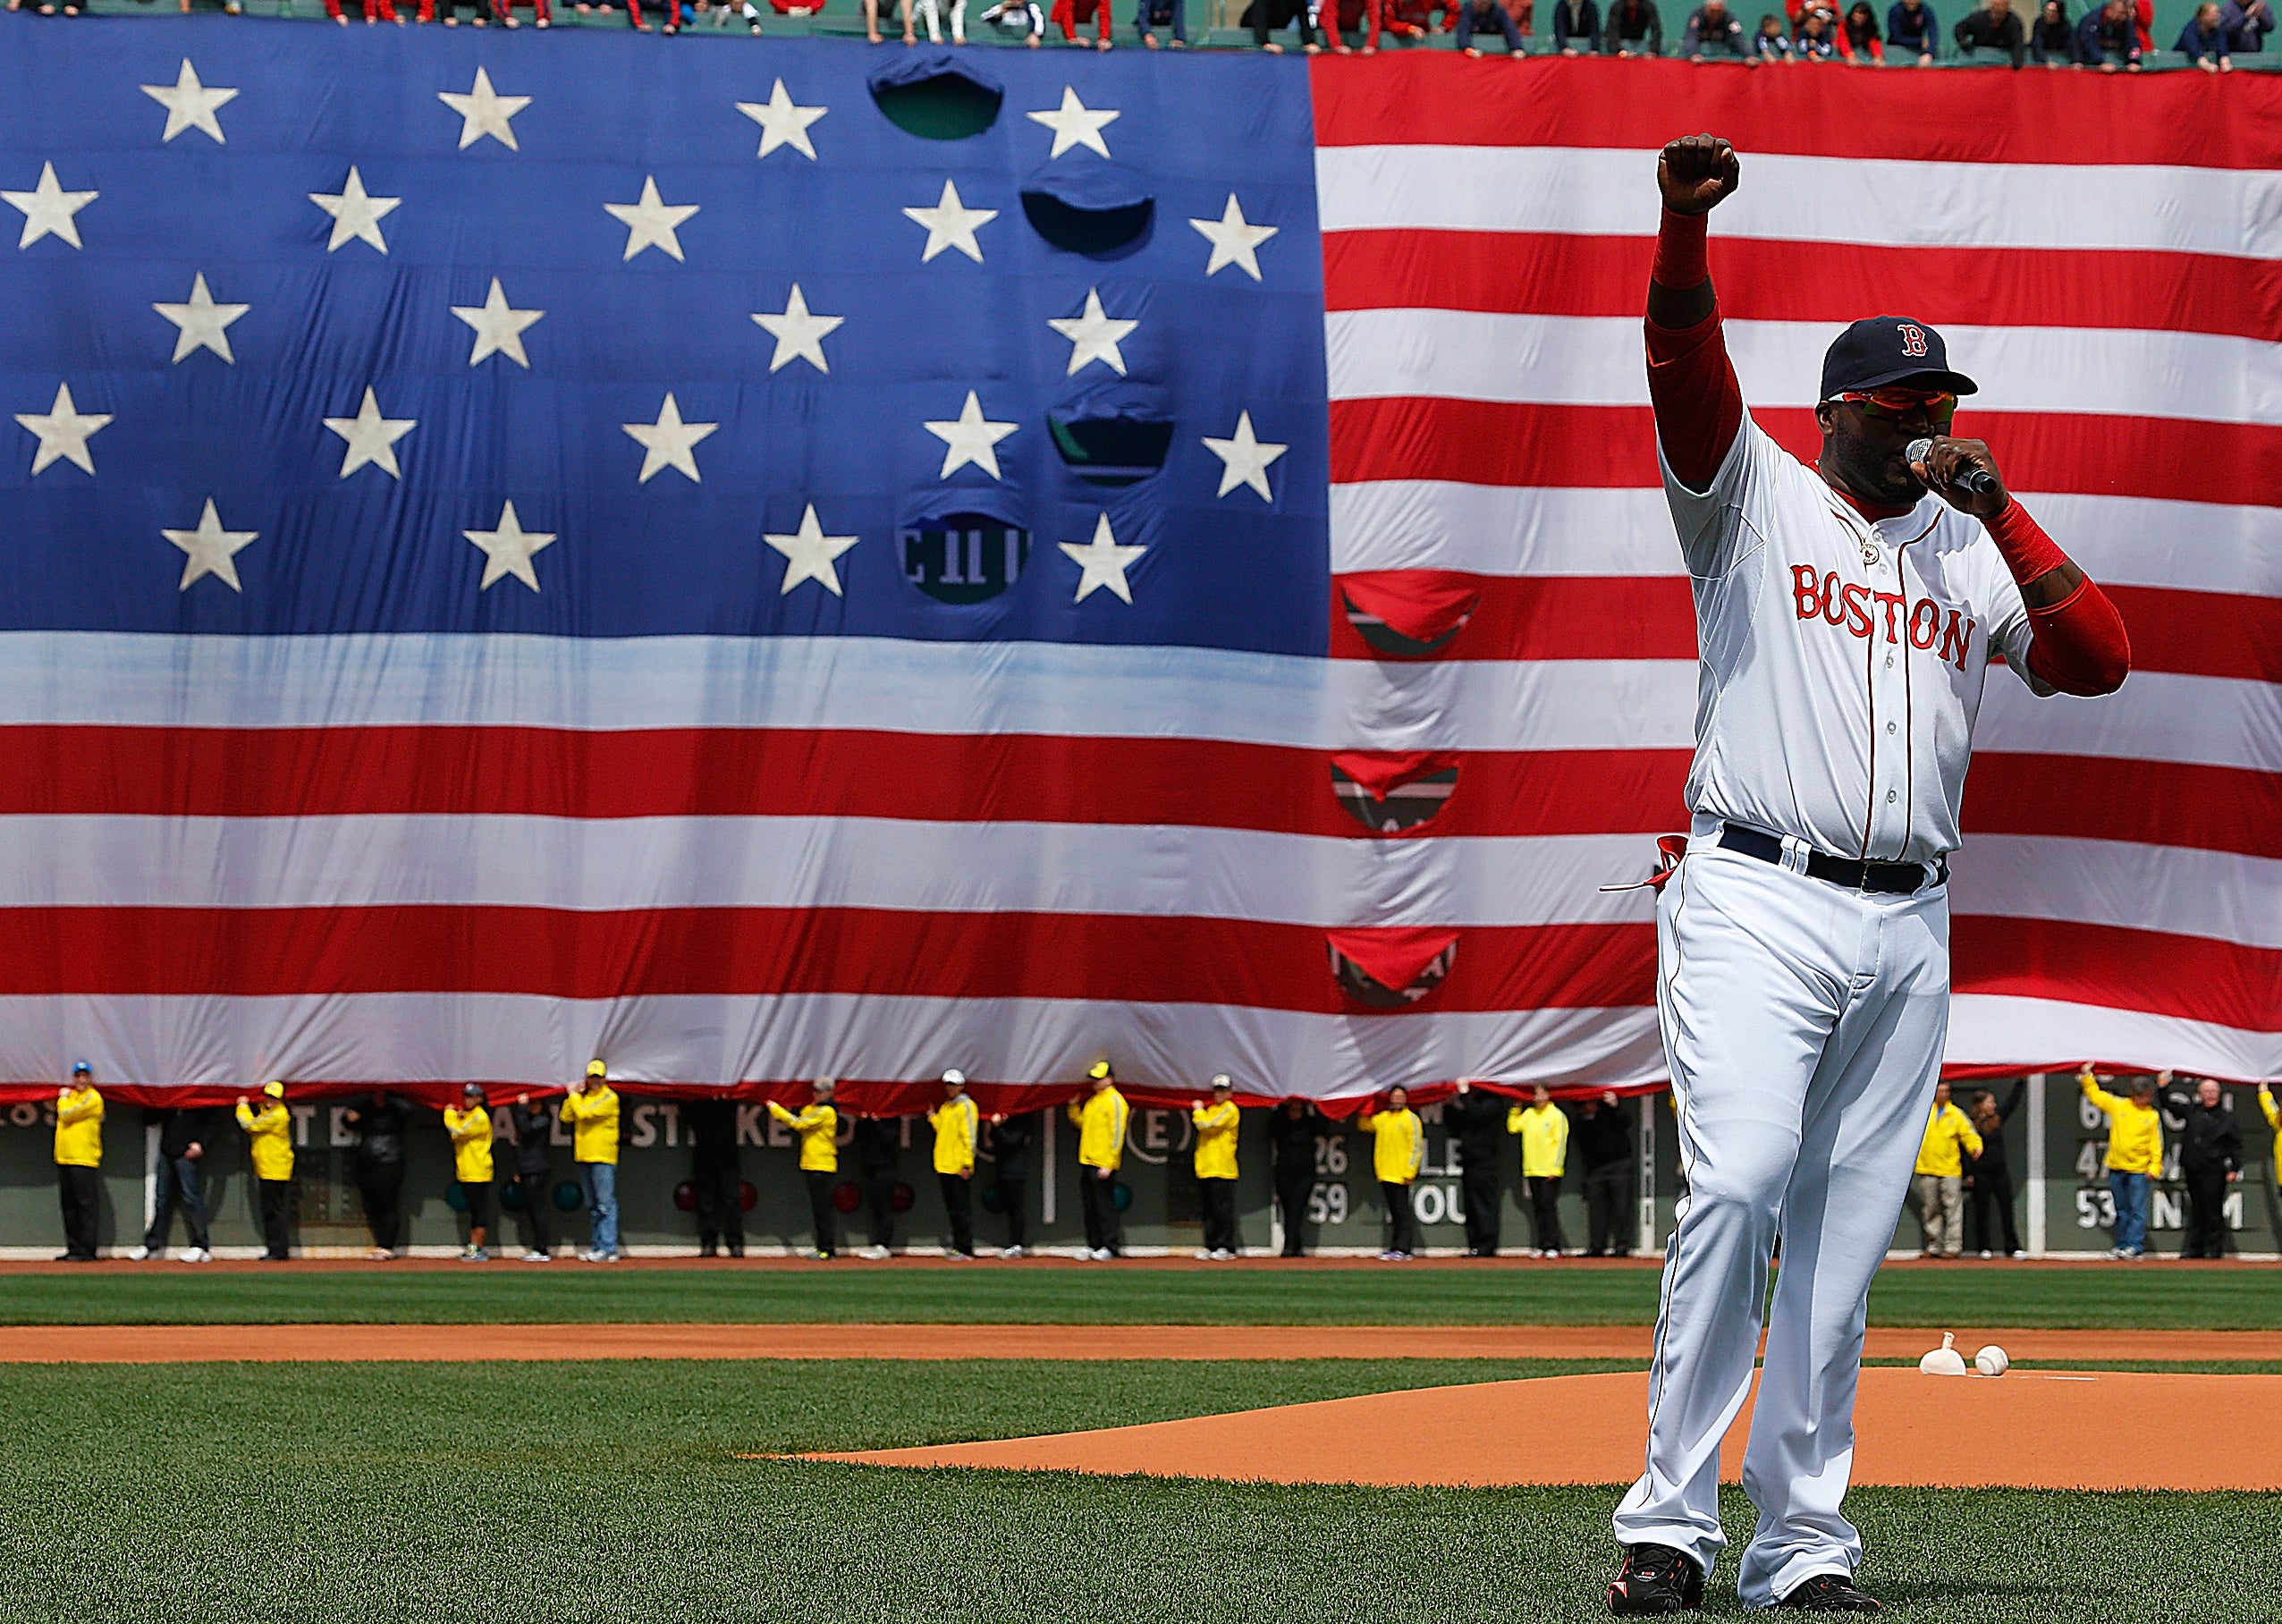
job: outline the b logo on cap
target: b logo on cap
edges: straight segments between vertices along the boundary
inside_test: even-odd
[[[1929,354],[1923,330],[1914,324],[1902,322],[1897,328],[1902,339],[1902,354],[1907,358],[1923,358]]]

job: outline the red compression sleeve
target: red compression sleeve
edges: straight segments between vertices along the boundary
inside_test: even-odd
[[[1667,208],[1662,212],[1652,280],[1676,292],[1686,292],[1699,286],[1709,278],[1707,253],[1708,214],[1678,215]]]
[[[1716,310],[1695,327],[1676,331],[1646,323],[1649,388],[1660,439],[1669,466],[1683,485],[1696,491],[1708,488],[1734,443],[1745,410],[1739,385],[1724,345],[1721,317]]]
[[[2099,586],[2088,578],[2059,603],[2030,610],[2032,644],[2026,662],[2031,673],[2058,691],[2087,698],[2116,691],[2129,672],[2129,639],[2118,612]],[[2017,583],[2024,586],[2067,562],[2066,555],[2016,500],[1984,523]]]

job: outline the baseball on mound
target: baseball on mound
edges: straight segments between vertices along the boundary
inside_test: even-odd
[[[1954,1348],[1954,1332],[1944,1332],[1940,1348],[1929,1351],[1922,1357],[1919,1366],[1920,1373],[1933,1375],[1947,1375],[1962,1376],[1967,1373],[1963,1357]]]
[[[1981,1375],[1992,1377],[2003,1375],[2009,1369],[2009,1358],[2006,1351],[1998,1345],[1990,1344],[1981,1349],[1974,1357],[1974,1366]]]

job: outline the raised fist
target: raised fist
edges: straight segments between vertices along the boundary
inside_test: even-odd
[[[1682,138],[1667,144],[1659,159],[1658,180],[1665,207],[1678,215],[1705,214],[1735,190],[1739,182],[1739,166],[1736,152],[1727,141],[1707,133]]]

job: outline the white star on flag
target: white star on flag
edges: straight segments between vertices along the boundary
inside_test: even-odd
[[[326,250],[332,253],[352,239],[363,240],[384,254],[389,250],[377,222],[399,207],[401,199],[373,197],[367,192],[357,166],[352,165],[342,192],[335,194],[308,194],[314,202],[334,218]]]
[[[34,477],[59,459],[70,461],[91,476],[95,470],[87,442],[91,436],[113,421],[112,414],[81,414],[77,411],[67,384],[60,382],[49,413],[31,413],[17,414],[14,420],[38,437],[30,471]]]
[[[816,580],[835,596],[843,596],[834,561],[859,541],[858,536],[824,536],[812,503],[807,505],[798,530],[791,535],[763,534],[764,542],[788,560],[780,593],[786,596],[802,580]]]
[[[1047,325],[1074,345],[1066,375],[1074,375],[1091,361],[1099,360],[1123,376],[1127,369],[1118,345],[1138,326],[1138,321],[1107,317],[1095,290],[1089,289],[1083,314],[1076,318],[1050,318]]]
[[[479,307],[451,307],[452,313],[472,328],[476,335],[469,363],[472,368],[494,353],[503,354],[528,369],[529,365],[520,334],[546,314],[543,309],[519,310],[509,307],[499,277],[494,276],[485,303]]]
[[[1083,546],[1066,542],[1058,544],[1061,551],[1079,565],[1082,572],[1073,602],[1082,603],[1096,588],[1108,589],[1129,605],[1133,601],[1126,571],[1148,550],[1145,546],[1116,544],[1106,512],[1101,514],[1091,543]]]
[[[983,415],[976,391],[969,389],[959,419],[949,421],[926,421],[923,427],[946,443],[946,451],[938,479],[946,478],[959,467],[970,462],[986,471],[993,480],[1002,478],[994,448],[997,443],[1018,430],[1018,423],[987,421]]]
[[[499,96],[494,90],[485,69],[478,66],[469,93],[437,92],[438,98],[464,120],[458,148],[463,150],[486,135],[494,138],[511,150],[520,150],[511,121],[532,101],[529,96]]]
[[[785,309],[782,314],[752,313],[751,319],[774,336],[776,343],[769,369],[773,373],[796,359],[807,359],[820,373],[830,371],[820,342],[845,321],[844,317],[812,314],[807,306],[799,284],[792,283]]]
[[[239,96],[239,89],[203,87],[189,58],[182,58],[174,85],[143,85],[139,88],[168,110],[161,144],[169,142],[186,130],[198,129],[220,144],[226,141],[216,115],[216,109]]]
[[[381,414],[373,388],[368,385],[357,417],[324,419],[325,427],[342,437],[347,444],[339,477],[343,478],[368,463],[377,466],[393,478],[401,478],[393,444],[416,426],[416,419],[387,419]]]
[[[234,563],[234,554],[257,538],[258,531],[234,532],[223,529],[214,499],[207,498],[198,527],[192,530],[162,529],[162,536],[187,555],[177,591],[185,591],[201,577],[212,574],[234,591],[243,592]]]
[[[1230,192],[1222,216],[1218,220],[1191,218],[1188,223],[1213,244],[1205,273],[1208,277],[1227,265],[1237,265],[1256,282],[1261,280],[1255,249],[1280,232],[1280,227],[1252,224],[1246,220],[1235,194]]]
[[[154,302],[153,309],[179,328],[172,361],[178,363],[200,348],[210,350],[227,362],[235,363],[226,332],[227,327],[248,312],[249,306],[242,303],[218,303],[213,300],[202,272],[196,274],[188,302],[181,303]]]
[[[756,156],[765,157],[780,147],[790,147],[814,161],[817,156],[807,133],[808,127],[828,113],[827,106],[797,106],[789,96],[781,77],[776,80],[767,103],[736,102],[737,109],[761,126],[761,141]]]
[[[461,534],[486,554],[486,562],[479,585],[479,592],[511,574],[536,592],[540,589],[532,560],[534,555],[557,539],[556,533],[528,532],[522,529],[511,499],[505,502],[497,528],[491,530],[467,529]]]
[[[694,446],[716,431],[718,423],[685,423],[680,415],[674,394],[666,393],[656,421],[651,424],[630,423],[621,425],[623,430],[645,447],[646,453],[638,483],[647,483],[655,473],[670,466],[697,483],[701,479],[693,453]]]
[[[1224,496],[1241,485],[1251,487],[1264,500],[1274,500],[1264,470],[1289,450],[1287,444],[1257,441],[1247,410],[1242,410],[1232,438],[1203,437],[1203,444],[1223,461],[1217,496]]]
[[[676,229],[700,210],[698,206],[672,206],[663,203],[653,176],[646,176],[640,197],[634,205],[605,204],[605,210],[629,228],[629,236],[622,259],[630,260],[645,249],[655,246],[679,261],[684,258]]]
[[[19,242],[20,250],[28,248],[45,235],[54,234],[76,249],[82,247],[73,216],[100,195],[97,190],[67,191],[61,189],[52,162],[45,162],[37,188],[31,192],[0,190],[0,199],[24,214],[25,219]]]
[[[1111,155],[1100,131],[1121,114],[1116,110],[1087,110],[1072,88],[1066,85],[1059,109],[1029,111],[1027,118],[1053,131],[1054,138],[1048,159],[1057,158],[1074,146],[1084,146],[1108,158]]]
[[[976,234],[977,228],[998,217],[999,211],[992,209],[970,209],[964,207],[953,181],[946,177],[938,204],[932,208],[907,207],[902,211],[907,217],[925,227],[929,235],[921,258],[924,265],[949,248],[954,248],[978,264],[985,259]]]

